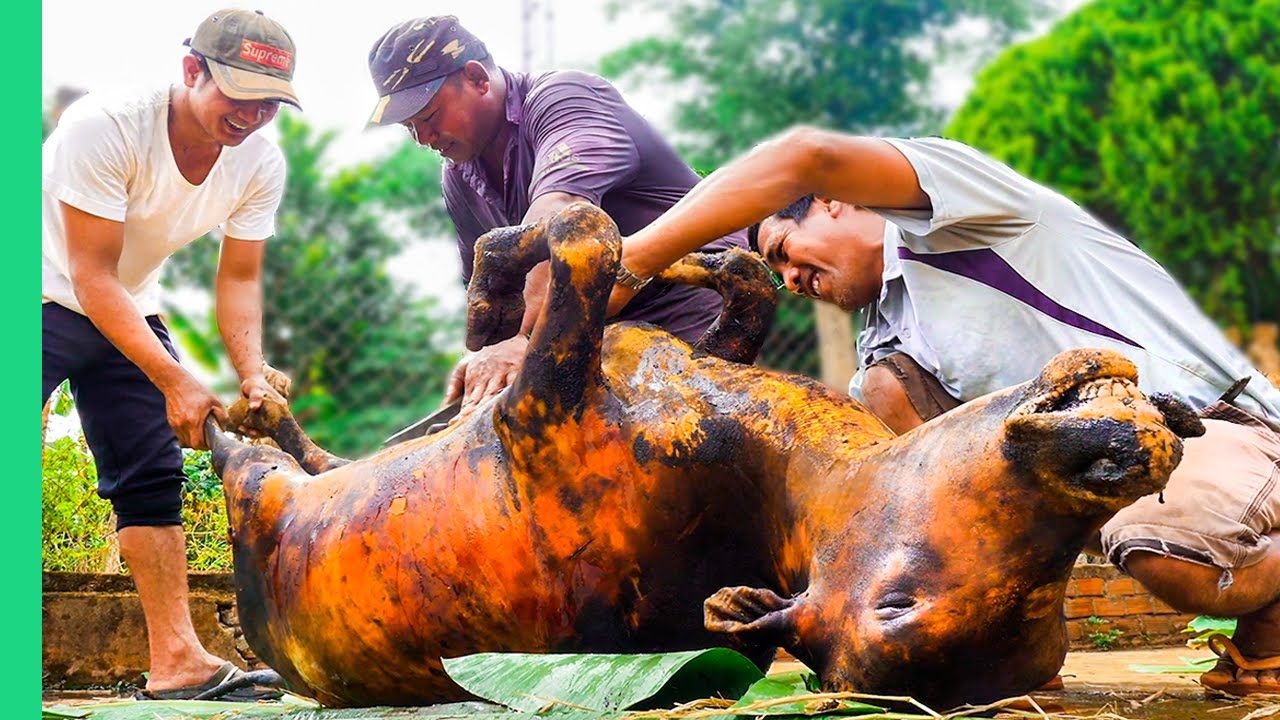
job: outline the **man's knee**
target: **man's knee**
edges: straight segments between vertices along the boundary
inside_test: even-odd
[[[868,366],[864,374],[862,393],[864,404],[893,430],[901,434],[961,404],[947,393],[939,381],[908,356],[902,353],[894,353]]]
[[[117,520],[117,531],[134,526],[155,527],[182,525],[181,511],[182,489],[180,484],[170,484],[134,492],[123,492],[109,498],[113,506]]]

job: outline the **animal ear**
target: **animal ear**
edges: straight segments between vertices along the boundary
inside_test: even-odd
[[[704,601],[704,623],[707,630],[729,634],[745,641],[762,642],[777,646],[790,646],[795,634],[791,613],[796,604],[796,598],[782,598],[771,590],[739,586],[721,589]]]

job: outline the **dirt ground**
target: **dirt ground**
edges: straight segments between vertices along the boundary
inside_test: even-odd
[[[1221,696],[1210,696],[1196,681],[1198,673],[1147,673],[1134,670],[1134,665],[1181,666],[1188,660],[1198,660],[1209,656],[1208,651],[1177,647],[1157,649],[1069,653],[1062,674],[1064,687],[1061,691],[1037,692],[1031,695],[1045,716],[1029,705],[1011,706],[993,711],[996,718],[1095,718],[1105,720],[1280,720],[1280,696],[1245,701]],[[64,691],[45,694],[44,704],[82,705],[102,702],[119,697],[108,691]],[[802,665],[793,661],[775,663],[770,674],[804,669]]]

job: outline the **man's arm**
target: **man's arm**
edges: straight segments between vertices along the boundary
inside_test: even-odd
[[[860,206],[906,209],[927,209],[931,205],[909,161],[889,143],[877,138],[851,136],[813,128],[796,128],[774,137],[707,177],[661,217],[624,241],[623,263],[639,277],[651,277],[707,242],[758,222],[807,193]]]
[[[543,262],[533,268],[527,276],[524,292],[525,310],[519,333],[513,337],[485,348],[464,358],[451,374],[446,393],[446,404],[461,398],[463,403],[460,418],[485,399],[501,391],[513,381],[518,372],[527,349],[528,341],[545,302],[550,275],[549,263]],[[570,193],[555,191],[542,194],[533,200],[521,223],[536,223],[575,202],[588,200]]]
[[[215,310],[219,331],[231,360],[241,380],[241,395],[248,399],[251,408],[258,408],[265,397],[269,396],[281,403],[286,402],[271,387],[267,381],[265,364],[262,353],[262,299],[261,272],[266,242],[241,240],[227,236],[223,241],[215,286]]]
[[[124,224],[96,216],[61,202],[68,245],[68,258],[71,280],[79,303],[95,326],[122,354],[139,367],[165,396],[167,418],[183,446],[204,449],[203,422],[211,411],[223,423],[226,419],[225,410],[215,396],[189,373],[169,354],[140,313],[118,278],[118,265],[124,242]]]

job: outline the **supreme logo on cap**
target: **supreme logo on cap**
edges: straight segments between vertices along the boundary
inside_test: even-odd
[[[242,41],[240,57],[260,65],[264,65],[287,71],[291,70],[292,58],[292,53],[281,49],[246,39]]]

